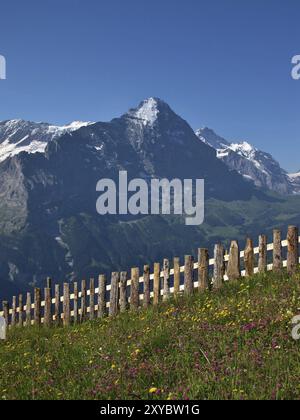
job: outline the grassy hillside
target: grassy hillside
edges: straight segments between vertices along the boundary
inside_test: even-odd
[[[29,328],[10,332],[8,341],[0,343],[0,399],[196,399],[298,399],[300,395],[300,343],[291,339],[291,319],[300,312],[300,275],[291,280],[285,274],[279,275],[268,274],[227,284],[222,291],[197,295],[190,299],[183,298],[162,305],[157,309],[124,314],[112,320],[108,319],[65,329]]]

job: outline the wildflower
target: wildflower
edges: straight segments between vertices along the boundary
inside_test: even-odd
[[[153,394],[157,392],[159,390],[157,388],[153,387],[149,389],[149,394]]]

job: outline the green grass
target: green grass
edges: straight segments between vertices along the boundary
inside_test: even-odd
[[[107,319],[68,328],[47,329],[43,328],[16,329],[9,332],[9,341],[0,343],[0,399],[174,399],[298,399],[300,395],[300,343],[291,338],[291,319],[300,312],[300,275],[292,279],[285,274],[279,275],[268,274],[227,284],[220,292],[205,293],[189,299],[183,298],[163,304],[156,309],[124,314],[112,320]]]

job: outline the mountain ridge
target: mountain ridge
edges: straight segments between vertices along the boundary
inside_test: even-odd
[[[157,261],[168,256],[181,255],[188,250],[192,253],[202,243],[209,246],[227,237],[229,233],[240,238],[249,230],[251,234],[262,227],[273,227],[279,217],[294,223],[298,221],[297,215],[298,201],[288,202],[283,198],[267,194],[248,182],[236,171],[232,171],[217,157],[214,148],[200,141],[189,124],[164,103],[152,98],[125,114],[108,122],[85,124],[77,130],[69,131],[49,139],[44,152],[30,153],[23,151],[7,158],[0,163],[0,276],[1,293],[6,295],[28,290],[28,285],[43,286],[45,278],[49,276],[59,282],[98,276],[101,272],[110,275],[111,270],[127,270],[134,265]],[[185,227],[184,216],[131,216],[99,216],[96,211],[97,192],[96,186],[99,179],[110,178],[117,183],[120,170],[127,170],[129,178],[143,178],[148,182],[153,178],[205,179],[206,212],[204,225],[195,227]]]
[[[269,153],[259,150],[246,141],[238,142],[230,142],[217,135],[212,129],[206,128],[196,130],[196,134],[199,139],[206,144],[210,145],[216,152],[216,156],[226,164],[231,170],[235,170],[247,179],[251,181],[258,187],[270,190],[280,194],[289,195],[297,192],[289,175]]]

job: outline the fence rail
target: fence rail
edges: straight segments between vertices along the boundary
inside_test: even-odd
[[[197,261],[191,256],[185,256],[185,264],[180,266],[180,258],[174,257],[172,269],[168,259],[164,259],[163,264],[155,263],[152,274],[149,265],[145,265],[142,277],[139,268],[132,268],[130,278],[128,278],[127,272],[116,272],[112,273],[110,285],[104,275],[100,275],[98,279],[98,287],[95,287],[95,279],[90,279],[88,291],[86,281],[82,279],[80,292],[77,282],[70,284],[65,282],[61,296],[61,287],[56,284],[53,289],[51,279],[48,278],[44,293],[44,300],[40,299],[42,295],[40,288],[34,288],[33,300],[31,293],[27,293],[25,302],[22,294],[13,297],[11,308],[7,301],[2,302],[3,309],[0,315],[4,317],[9,327],[45,324],[47,326],[63,324],[64,326],[106,316],[114,316],[129,309],[137,311],[140,306],[147,307],[151,304],[158,305],[161,300],[167,301],[171,295],[177,295],[183,292],[188,295],[197,290],[201,292],[208,289],[220,289],[225,281],[230,281],[245,276],[249,277],[256,273],[270,271],[280,271],[285,267],[290,275],[294,274],[300,261],[299,256],[299,246],[300,240],[298,228],[292,225],[288,229],[287,240],[282,240],[280,230],[273,230],[273,242],[268,244],[266,235],[259,235],[258,246],[254,248],[252,239],[247,239],[245,250],[240,251],[238,241],[232,241],[228,253],[222,244],[216,244],[214,250],[214,258],[210,259],[208,250],[204,248],[199,248]],[[72,294],[69,287],[73,288]]]

